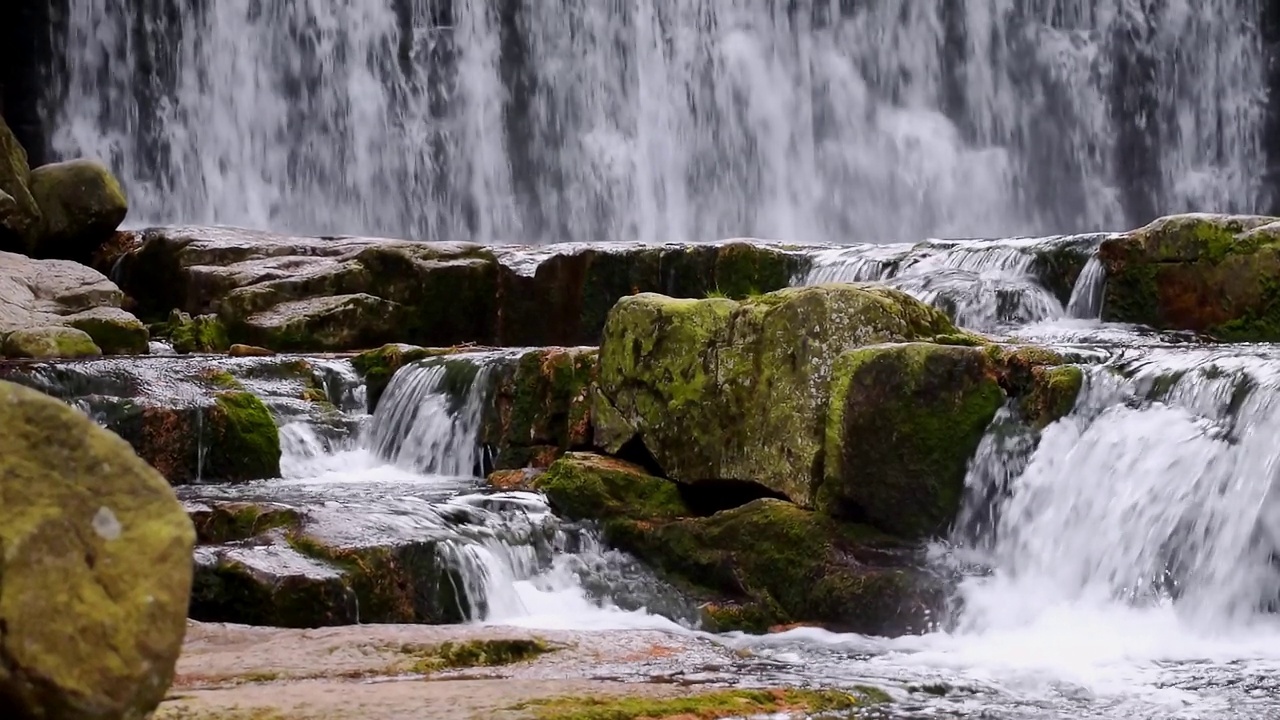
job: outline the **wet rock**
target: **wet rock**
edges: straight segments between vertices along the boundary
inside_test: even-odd
[[[240,344],[236,344],[229,347],[228,354],[233,357],[267,357],[277,354],[269,349],[255,346]]]
[[[226,330],[217,316],[211,314],[192,316],[179,310],[173,310],[169,316],[166,330],[174,351],[181,353],[214,353],[227,351],[229,347]]]
[[[587,447],[591,444],[590,392],[597,368],[597,351],[593,348],[542,348],[524,353],[513,363],[505,363],[492,375],[493,387],[488,393],[489,405],[482,437],[484,444],[493,450],[494,467],[498,469],[519,468],[530,466],[545,467],[561,453],[570,449]]]
[[[450,623],[464,620],[466,609],[459,604],[461,581],[441,564],[433,541],[393,541],[367,546],[336,545],[303,530],[275,531],[250,542],[200,548],[197,554],[190,615],[195,620],[296,628],[319,627],[365,623]]]
[[[1067,415],[1073,408],[1084,381],[1084,374],[1081,367],[1070,365],[1069,360],[1057,351],[1035,346],[993,347],[988,349],[999,369],[1001,385],[1009,396],[1018,398],[1022,415],[1036,428],[1042,428]]]
[[[30,172],[27,153],[2,118],[0,118],[0,251],[27,252],[40,223],[40,211],[31,193],[29,184]]]
[[[822,477],[821,456],[831,368],[839,354],[850,348],[876,343],[963,336],[942,313],[897,290],[871,285],[826,285],[784,290],[738,302],[726,299],[678,300],[648,293],[624,299],[610,313],[600,351],[598,414],[594,417],[597,445],[616,454],[630,437],[638,437],[665,475],[683,482],[732,480],[756,482],[805,506],[812,506],[814,486]]]
[[[147,717],[162,700],[172,680],[183,637],[191,579],[192,527],[167,484],[117,437],[93,425],[84,415],[42,394],[0,382],[0,542],[6,551],[0,556],[0,697],[7,716],[23,718],[85,718],[91,720],[118,720]]]
[[[363,347],[383,342],[396,335],[408,318],[404,306],[364,293],[313,298],[281,303],[268,310],[248,316],[232,333],[250,343],[265,345],[281,351],[322,350],[342,350]]]
[[[530,250],[498,249],[503,265],[499,286],[501,295],[498,340],[501,345],[597,345],[609,311],[618,299],[645,291],[685,298],[724,297],[739,299],[784,288],[807,267],[807,258],[780,246],[759,242],[732,241],[691,245],[659,245],[628,243],[603,243],[598,246],[571,245],[550,247],[544,257]]]
[[[203,545],[232,543],[251,539],[277,528],[295,529],[301,524],[302,514],[294,508],[279,503],[265,502],[230,501],[228,502],[188,503],[186,509],[196,530],[197,542]]]
[[[0,334],[14,330],[65,326],[85,331],[102,351],[125,354],[146,352],[148,332],[136,318],[121,308],[125,297],[118,287],[96,271],[78,263],[62,260],[36,260],[20,255],[0,252]]]
[[[4,355],[11,358],[52,359],[58,358],[71,359],[101,356],[102,352],[87,333],[71,327],[47,327],[25,328],[8,333],[0,347]]]
[[[681,484],[652,476],[636,465],[588,453],[569,453],[534,480],[535,488],[546,494],[553,507],[565,517],[600,521],[608,543],[633,553],[662,572],[672,582],[708,602],[703,611],[711,628],[721,631],[740,629],[761,632],[776,624],[808,622],[865,633],[894,634],[927,630],[929,614],[941,599],[939,587],[916,567],[911,549],[867,527],[847,524],[777,499],[761,499],[698,518],[683,497]]]
[[[1190,214],[1163,217],[1144,227],[1105,241],[1099,253],[1108,273],[1103,308],[1105,320],[1145,324],[1160,329],[1176,329],[1207,333],[1227,341],[1280,341],[1280,287],[1274,279],[1280,274],[1280,218]]]
[[[348,410],[359,407],[353,372],[347,379],[337,373],[345,363],[282,357],[192,357],[171,355],[121,360],[111,359],[74,363],[0,363],[0,378],[18,382],[84,408],[97,422],[123,437],[147,461],[174,484],[186,484],[197,480],[234,482],[280,477],[280,434],[277,427],[302,417],[315,427],[331,428],[335,438],[352,432],[337,404]]]
[[[922,537],[944,531],[958,511],[968,462],[1005,396],[997,380],[998,368],[986,349],[915,343],[863,348],[847,352],[837,360],[832,371],[830,408],[826,428],[824,477],[819,491],[819,506],[833,516],[855,518],[901,537]]]
[[[418,347],[400,343],[394,343],[361,353],[352,360],[353,366],[365,380],[369,411],[375,411],[379,400],[397,370],[407,364],[440,354],[438,350]]]
[[[32,254],[38,257],[67,259],[89,264],[96,251],[109,240],[126,215],[128,207],[123,189],[107,167],[99,162],[81,159],[45,165],[33,170],[30,175],[30,191],[40,210],[41,220],[38,241],[32,246]]]

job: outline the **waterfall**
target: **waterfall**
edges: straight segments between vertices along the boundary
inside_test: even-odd
[[[118,171],[131,199],[130,223],[219,223],[319,234],[359,233],[433,240],[695,240],[747,236],[844,243],[1112,229],[1142,224],[1157,214],[1187,210],[1260,211],[1262,207],[1266,69],[1260,0],[1000,0],[868,2],[745,0],[349,0],[313,2],[67,0],[68,14],[56,20],[43,115],[53,154],[102,156]]]

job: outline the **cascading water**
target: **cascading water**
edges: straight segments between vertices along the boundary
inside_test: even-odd
[[[359,0],[312,2],[66,0],[67,14],[55,23],[55,60],[49,64],[44,114],[56,156],[100,155],[117,170],[130,194],[132,223],[220,223],[317,234],[351,233],[454,240],[701,240],[741,235],[799,241],[879,242],[939,235],[986,236],[1138,226],[1160,213],[1206,208],[1240,211],[1262,210],[1266,59],[1259,0],[1122,0],[845,2],[841,0],[638,0],[629,4],[567,0]]]

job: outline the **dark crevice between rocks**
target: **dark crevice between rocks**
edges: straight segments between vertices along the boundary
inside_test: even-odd
[[[676,483],[680,496],[690,512],[699,517],[708,517],[718,512],[737,508],[760,499],[774,499],[790,502],[790,498],[784,494],[752,481],[728,479],[704,480],[695,483]]]
[[[617,452],[612,454],[615,458],[641,467],[651,476],[666,478],[667,475],[655,457],[645,445],[641,437],[637,434],[623,444]]]

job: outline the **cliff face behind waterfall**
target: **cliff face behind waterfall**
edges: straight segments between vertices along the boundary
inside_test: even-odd
[[[577,0],[376,0],[339,4],[91,0],[58,0],[52,4],[16,3],[5,11],[4,114],[37,162],[72,156],[100,156],[117,169],[134,205],[132,223],[211,222],[324,234],[347,232],[427,239],[521,241],[624,239],[685,240],[750,235],[839,242],[1121,229],[1180,211],[1275,212],[1277,204],[1272,159],[1280,148],[1280,64],[1270,61],[1280,37],[1280,11],[1261,0],[1063,0],[869,1],[667,0],[599,4]]]

